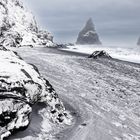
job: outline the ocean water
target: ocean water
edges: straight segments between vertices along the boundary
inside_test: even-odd
[[[103,50],[107,52],[111,56],[114,58],[121,60],[137,63],[140,63],[140,46],[120,46],[122,45],[115,46],[103,45],[105,46],[101,45],[76,45],[74,46],[68,46],[68,48],[66,49],[62,49],[64,50],[74,52],[78,52],[87,54],[91,54],[95,51]]]

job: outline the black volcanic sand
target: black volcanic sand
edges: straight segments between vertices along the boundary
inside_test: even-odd
[[[89,59],[87,54],[76,53],[63,51],[57,49],[45,48],[21,48],[16,50],[26,62],[31,63],[35,65],[39,68],[40,73],[51,83],[61,99],[63,100],[66,107],[71,113],[74,117],[75,121],[73,125],[65,127],[58,132],[57,128],[56,139],[63,140],[93,140],[93,138],[96,140],[131,139],[136,139],[140,138],[139,129],[140,131],[140,116],[139,111],[140,105],[140,64],[131,63],[115,59]],[[38,133],[42,133],[40,129],[40,125],[43,120],[37,113],[42,106],[35,105],[32,116],[32,120],[30,125],[24,132],[20,132],[15,135],[16,138],[23,138],[25,134],[29,136],[32,135],[37,137]]]
[[[22,131],[20,131],[16,133],[12,136],[11,136],[7,139],[11,140],[9,139],[14,139],[16,138],[21,139],[27,136],[31,136],[36,137],[37,134],[40,133],[41,133],[41,124],[42,118],[38,113],[39,109],[40,111],[41,109],[46,107],[46,105],[42,103],[37,103],[39,104],[35,104],[32,109],[31,120],[30,124],[26,130]]]

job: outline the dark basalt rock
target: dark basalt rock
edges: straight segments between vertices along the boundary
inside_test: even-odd
[[[3,48],[3,45],[0,45],[0,50],[4,51],[8,51],[7,50],[4,46]]]
[[[88,58],[95,58],[93,59],[102,58],[110,58],[108,59],[112,58],[108,53],[102,50],[103,51],[96,51],[91,54]]]
[[[97,33],[96,32],[94,25],[91,18],[87,21],[87,22],[85,26],[79,34],[77,39],[76,44],[83,45],[87,45],[90,44],[88,45],[95,44],[101,44],[101,42]]]
[[[74,46],[74,44],[72,43],[68,43],[66,44],[56,44],[56,47],[59,48],[68,48],[68,46]]]
[[[140,47],[140,36],[137,43],[137,45],[139,45]]]
[[[16,116],[16,112],[10,112],[7,111],[3,112],[3,114],[0,114],[0,126],[3,127],[11,122]]]
[[[23,129],[28,127],[30,120],[30,115],[32,111],[32,106],[37,103],[41,102],[46,104],[48,108],[50,118],[49,119],[57,123],[63,123],[66,119],[67,121],[68,117],[67,112],[66,112],[62,102],[60,100],[57,94],[48,80],[45,79],[40,75],[36,66],[25,63],[15,52],[10,51],[3,47],[1,47],[0,50],[0,67],[1,65],[0,72],[0,139],[2,140],[12,134],[16,131],[23,130]]]

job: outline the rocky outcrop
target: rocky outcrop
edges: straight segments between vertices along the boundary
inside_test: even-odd
[[[29,46],[27,45],[32,46],[43,45],[48,46],[52,46],[56,45],[53,43],[53,36],[47,31],[40,31],[40,30],[37,25],[36,21],[33,15],[25,9],[21,1],[19,0],[0,0],[0,44],[2,44],[4,46],[12,47]]]
[[[59,99],[57,94],[50,83],[40,75],[36,67],[33,65],[28,64],[23,61],[17,54],[17,53],[10,51],[1,46],[0,49],[0,139],[3,140],[3,138],[7,137],[16,131],[24,129],[29,126],[30,118],[31,120],[30,115],[32,111],[32,106],[38,102],[42,102],[46,104],[48,109],[47,108],[51,121],[52,121],[56,123],[64,123],[68,120],[68,113],[66,112],[62,102]]]
[[[96,51],[92,53],[89,57],[90,58],[95,58],[93,59],[102,58],[110,58],[108,59],[112,58],[108,53],[102,50],[103,51]]]
[[[72,43],[68,43],[66,44],[57,44],[56,47],[59,48],[68,48],[68,46],[74,46],[74,44]]]
[[[89,43],[89,45],[94,44],[101,44],[101,42],[97,33],[96,32],[94,25],[91,18],[87,21],[87,22],[85,26],[82,30],[81,32],[80,30],[80,32],[77,39],[76,44],[84,45],[88,45]]]
[[[137,45],[139,45],[140,47],[140,36],[137,43]]]

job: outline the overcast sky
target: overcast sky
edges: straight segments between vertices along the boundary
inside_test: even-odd
[[[126,43],[132,44],[136,44],[137,40],[140,35],[140,0],[23,0],[28,8],[34,13],[39,24],[44,28],[45,28],[51,32],[54,36],[55,41],[60,42],[75,42],[77,37],[78,32],[80,31],[89,17],[92,17],[94,24],[102,42],[106,44],[107,43],[113,43],[111,42],[117,43],[128,44]]]

